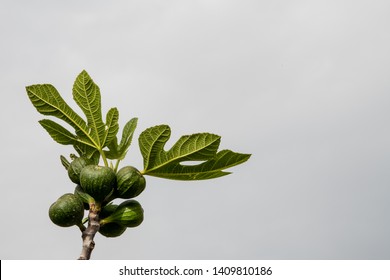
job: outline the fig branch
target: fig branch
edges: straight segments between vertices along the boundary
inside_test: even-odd
[[[99,220],[100,207],[95,204],[91,203],[88,218],[88,226],[82,233],[82,250],[80,256],[77,260],[89,260],[91,256],[92,250],[94,249],[95,245],[94,239],[95,235],[99,230],[100,227]]]

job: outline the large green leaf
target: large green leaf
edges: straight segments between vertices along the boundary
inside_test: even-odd
[[[101,149],[104,145],[105,137],[105,124],[103,123],[101,109],[101,97],[99,88],[93,81],[86,71],[84,69],[77,77],[74,83],[73,88],[73,97],[76,102],[82,110],[87,118],[87,124],[90,131],[90,135],[96,144],[97,148]]]
[[[42,126],[50,135],[57,143],[65,145],[71,145],[75,144],[78,140],[76,135],[73,134],[66,129],[62,126],[51,120],[47,119],[44,119],[39,121],[39,122]]]
[[[104,151],[106,155],[107,158],[112,159],[117,159],[121,160],[124,159],[131,144],[133,135],[136,128],[138,119],[134,118],[132,119],[126,123],[123,129],[122,136],[120,143],[118,144],[116,136],[108,145],[109,150],[108,151]]]
[[[39,121],[39,122],[42,126],[49,134],[52,138],[53,140],[60,144],[67,145],[73,145],[77,147],[82,150],[89,149],[92,154],[96,149],[90,146],[88,140],[88,139],[83,140],[83,138],[75,135],[70,132],[65,128],[57,123],[51,120],[47,119],[44,119]],[[87,153],[85,154],[89,154],[91,153]]]
[[[118,145],[117,141],[117,137],[113,137],[115,138],[107,145],[107,148],[110,150],[103,150],[105,155],[107,159],[118,159],[119,157]]]
[[[57,143],[65,145],[73,145],[75,149],[79,154],[81,156],[85,156],[89,158],[98,150],[96,148],[92,147],[88,144],[87,140],[83,141],[81,137],[76,136],[60,125],[53,121],[48,119],[44,119],[39,122],[42,126]]]
[[[127,151],[131,144],[133,135],[135,130],[137,126],[138,118],[134,118],[132,119],[126,123],[123,129],[123,132],[120,144],[119,145],[119,149],[121,156],[123,156],[124,157],[127,152]]]
[[[84,137],[83,142],[93,147],[97,147],[93,140],[90,136],[88,132],[88,128],[86,123],[76,112],[72,110],[69,106],[63,99],[58,92],[52,85],[46,84],[40,85],[32,85],[26,87],[27,93],[32,103],[39,113],[46,115],[53,116],[58,118],[64,121],[70,125],[74,128],[78,137]]]
[[[137,118],[131,119],[124,127],[120,143],[117,138],[119,113],[116,108],[112,108],[108,111],[104,122],[102,117],[100,89],[93,81],[86,71],[82,71],[77,77],[73,87],[73,98],[86,116],[86,121],[75,112],[64,100],[53,86],[48,84],[33,85],[26,87],[27,93],[32,103],[39,113],[58,118],[74,128],[74,132],[47,118],[39,122],[56,142],[66,145],[73,145],[76,151],[82,156],[94,159],[97,164],[101,155],[107,167],[108,165],[107,159],[118,159],[117,164],[125,157],[132,141],[133,135],[137,125]],[[139,144],[144,163],[143,174],[172,179],[183,180],[198,180],[215,178],[229,174],[225,169],[245,162],[251,156],[247,154],[241,154],[226,150],[218,152],[221,136],[209,133],[200,133],[182,136],[168,151],[164,148],[171,135],[171,131],[168,125],[160,125],[148,129],[141,133],[139,140]],[[62,158],[62,163],[65,167],[69,164]]]
[[[119,129],[118,118],[119,120],[119,113],[117,109],[118,108],[112,108],[107,112],[105,129],[103,141],[103,147],[105,146],[113,140],[114,140]]]
[[[223,150],[218,152],[214,157],[200,164],[196,165],[184,165],[180,163],[174,163],[163,167],[153,171],[150,173],[146,173],[149,175],[170,179],[181,180],[203,180],[215,178],[231,174],[231,172],[222,171],[228,168],[242,163],[248,160],[250,156],[249,154],[242,154],[233,152],[229,150]]]
[[[87,122],[78,115],[64,100],[53,86],[48,84],[34,85],[26,87],[27,92],[30,99],[35,108],[42,114],[56,117],[71,125],[75,130],[75,135],[59,124],[51,120],[45,119],[39,122],[55,141],[61,144],[68,145],[73,145],[77,152],[81,155],[89,157],[93,156],[97,151],[101,152],[104,147],[115,138],[119,128],[118,122],[119,114],[117,109],[113,108],[108,111],[106,118],[106,123],[103,123],[101,109],[101,100],[99,87],[93,81],[86,71],[82,71],[77,77],[73,87],[73,98],[80,107],[86,116]]]
[[[139,140],[139,145],[144,161],[144,169],[143,174],[169,179],[182,180],[200,180],[220,177],[231,173],[223,171],[223,170],[242,163],[249,159],[250,154],[241,154],[226,150],[221,151],[217,153],[220,142],[220,136],[208,133],[201,133],[183,136],[167,151],[164,150],[164,146],[169,139],[171,132],[169,126],[165,125],[160,125],[148,129],[141,133]],[[202,163],[193,165],[185,165],[189,161],[202,161]]]

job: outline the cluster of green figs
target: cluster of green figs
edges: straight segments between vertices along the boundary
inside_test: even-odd
[[[124,233],[128,227],[135,227],[141,224],[143,220],[143,209],[137,200],[131,199],[137,196],[145,189],[146,183],[144,176],[135,168],[131,166],[127,166],[122,168],[116,172],[110,167],[96,165],[91,161],[82,157],[77,157],[69,165],[67,169],[70,180],[76,184],[74,193],[66,193],[50,206],[49,212],[49,216],[52,222],[60,227],[81,226],[85,221],[84,216],[85,210],[89,210],[91,205],[98,205],[100,211],[99,216],[100,227],[99,231],[103,236],[110,237],[117,237]],[[118,205],[111,202],[115,198],[127,199]]]

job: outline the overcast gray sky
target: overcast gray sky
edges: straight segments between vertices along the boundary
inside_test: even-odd
[[[135,140],[123,165],[134,165],[142,170],[142,161],[136,139],[144,129],[157,124],[169,124],[172,130],[171,144],[182,135],[198,132],[212,132],[222,136],[221,147],[253,155],[247,163],[231,169],[232,175],[210,181],[182,182],[147,177],[147,188],[137,199],[145,208],[145,220],[140,227],[128,230],[120,238],[108,239],[97,235],[92,259],[390,259],[390,148],[390,81],[390,2],[376,0],[274,1],[29,1],[2,0],[0,12],[0,76],[2,108],[0,112],[2,123],[0,168],[1,172],[0,259],[76,259],[81,251],[80,231],[76,228],[58,228],[48,218],[48,207],[60,196],[75,189],[59,161],[59,155],[71,154],[72,148],[55,143],[37,122],[43,117],[32,107],[24,88],[27,84],[52,83],[73,107],[71,88],[76,77],[84,68],[101,88],[104,113],[114,105],[119,109],[121,127],[132,117],[139,117]]]

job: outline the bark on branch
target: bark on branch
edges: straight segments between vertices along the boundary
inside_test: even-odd
[[[94,249],[95,245],[94,238],[95,235],[98,231],[100,227],[99,218],[100,206],[99,206],[95,204],[90,204],[90,208],[88,216],[89,220],[88,221],[88,226],[82,233],[82,241],[83,239],[82,250],[80,256],[78,259],[81,260],[89,260],[93,249]]]

